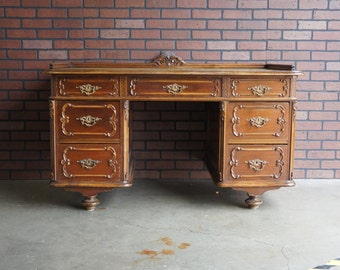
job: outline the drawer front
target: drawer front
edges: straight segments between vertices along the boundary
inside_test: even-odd
[[[228,179],[232,180],[245,181],[257,179],[258,181],[265,180],[278,181],[283,180],[287,180],[289,176],[289,152],[288,147],[284,145],[278,146],[267,146],[263,145],[255,146],[240,145],[238,146],[232,145],[228,147],[227,160],[227,169],[229,167],[228,173],[229,175]]]
[[[112,145],[73,144],[61,144],[59,147],[56,160],[56,181],[116,181],[121,179],[121,149],[119,145],[114,146]]]
[[[88,102],[57,102],[56,115],[58,116],[56,120],[59,126],[57,127],[59,139],[83,139],[88,140],[109,139],[112,141],[119,140],[119,102],[113,102],[109,103],[101,102],[92,103]]]
[[[120,92],[120,86],[118,77],[94,76],[76,76],[72,77],[53,77],[53,87],[54,95],[59,96],[63,96],[72,97],[70,96],[79,97],[110,97],[119,96]]]
[[[227,115],[228,121],[227,131],[229,142],[233,142],[241,140],[248,140],[253,139],[256,144],[261,140],[264,141],[276,140],[282,143],[287,143],[289,139],[290,129],[290,107],[288,102],[282,102],[278,103],[272,102],[256,102],[252,103],[248,102],[233,102],[229,103]]]
[[[152,77],[148,78],[130,78],[129,80],[130,96],[153,97],[166,97],[170,98],[176,96],[176,98],[181,97],[194,97],[192,98],[199,97],[205,98],[220,97],[221,95],[221,79],[215,78],[182,78],[163,78]]]
[[[258,99],[277,98],[286,98],[290,96],[291,80],[287,78],[260,78],[256,79],[236,78],[231,78],[229,84],[229,95],[227,95],[231,97],[250,98]]]

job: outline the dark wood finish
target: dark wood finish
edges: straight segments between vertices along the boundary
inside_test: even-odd
[[[50,106],[51,126],[52,178],[51,185],[82,193],[85,199],[82,203],[87,210],[94,210],[99,203],[96,197],[98,193],[111,190],[117,187],[128,187],[132,185],[133,175],[133,162],[130,149],[131,139],[129,101],[195,101],[208,102],[208,149],[206,155],[207,166],[216,185],[246,191],[249,197],[246,201],[250,208],[257,208],[262,202],[261,196],[265,191],[295,185],[292,178],[293,165],[295,106],[295,82],[300,72],[287,65],[267,64],[187,64],[180,58],[171,53],[158,57],[149,64],[127,63],[55,63],[47,72],[51,74],[52,85]]]

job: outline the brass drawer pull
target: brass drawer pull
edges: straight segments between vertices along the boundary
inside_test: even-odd
[[[259,85],[255,86],[252,86],[247,89],[252,92],[253,95],[260,96],[264,96],[271,88],[267,86]]]
[[[163,85],[163,89],[166,89],[168,93],[176,95],[177,94],[181,93],[183,90],[188,88],[188,86],[182,85],[180,85],[176,83],[172,84],[164,86]]]
[[[259,117],[253,117],[249,119],[248,120],[251,126],[259,128],[263,127],[270,119],[261,117],[262,116],[257,116]]]
[[[102,87],[94,85],[89,84],[86,84],[78,86],[76,88],[81,90],[79,91],[87,96],[94,94],[97,90],[101,89]]]
[[[83,116],[79,118],[75,118],[80,121],[82,125],[84,125],[88,127],[90,127],[94,126],[97,122],[98,121],[102,120],[102,118],[96,117],[90,116],[92,115],[86,115],[88,116]]]
[[[258,172],[264,169],[265,167],[269,162],[263,160],[257,159],[252,159],[254,160],[245,161],[246,164],[248,164],[249,168],[253,169],[256,172]]]
[[[102,162],[98,160],[94,160],[90,158],[87,159],[79,160],[76,162],[79,163],[81,167],[88,170],[92,169],[98,165],[98,164]]]

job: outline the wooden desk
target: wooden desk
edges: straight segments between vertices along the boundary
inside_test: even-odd
[[[131,187],[133,180],[133,162],[131,156],[130,101],[187,101],[208,102],[208,149],[206,155],[206,162],[213,180],[217,186],[246,191],[249,197],[246,201],[250,208],[256,208],[262,203],[261,196],[265,191],[294,185],[292,178],[293,166],[295,103],[295,82],[300,72],[287,65],[235,64],[187,64],[176,55],[161,55],[149,64],[127,63],[73,63],[53,64],[48,72],[51,76],[51,88],[50,111],[51,122],[52,186],[82,193],[85,198],[82,203],[87,210],[94,210],[99,203],[96,197],[98,193],[121,187]]]

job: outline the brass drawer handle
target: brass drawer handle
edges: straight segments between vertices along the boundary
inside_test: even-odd
[[[248,164],[249,168],[253,169],[256,172],[258,172],[264,169],[265,167],[269,162],[263,160],[257,159],[252,159],[254,160],[245,161],[246,164]]]
[[[98,121],[102,120],[102,118],[96,117],[90,116],[92,115],[86,115],[88,116],[83,116],[79,118],[75,118],[80,121],[82,125],[84,125],[88,127],[90,127],[94,126],[97,122]]]
[[[102,162],[98,160],[94,160],[90,158],[86,158],[88,159],[78,160],[77,163],[79,163],[81,167],[88,170],[92,169],[97,166],[97,164],[101,163]]]
[[[101,89],[102,87],[94,85],[88,84],[83,84],[85,85],[76,86],[77,89],[80,89],[80,92],[86,95],[87,96],[94,94],[97,90]]]
[[[257,116],[259,117],[253,117],[249,119],[248,120],[251,126],[253,126],[259,128],[263,127],[270,119],[261,117],[262,116]]]
[[[253,95],[260,96],[264,96],[271,88],[267,86],[259,85],[255,86],[252,86],[247,89],[252,92]]]
[[[180,85],[176,83],[172,84],[164,86],[163,85],[163,89],[166,89],[168,93],[173,94],[178,94],[182,92],[183,90],[188,88],[188,86],[182,85]]]

